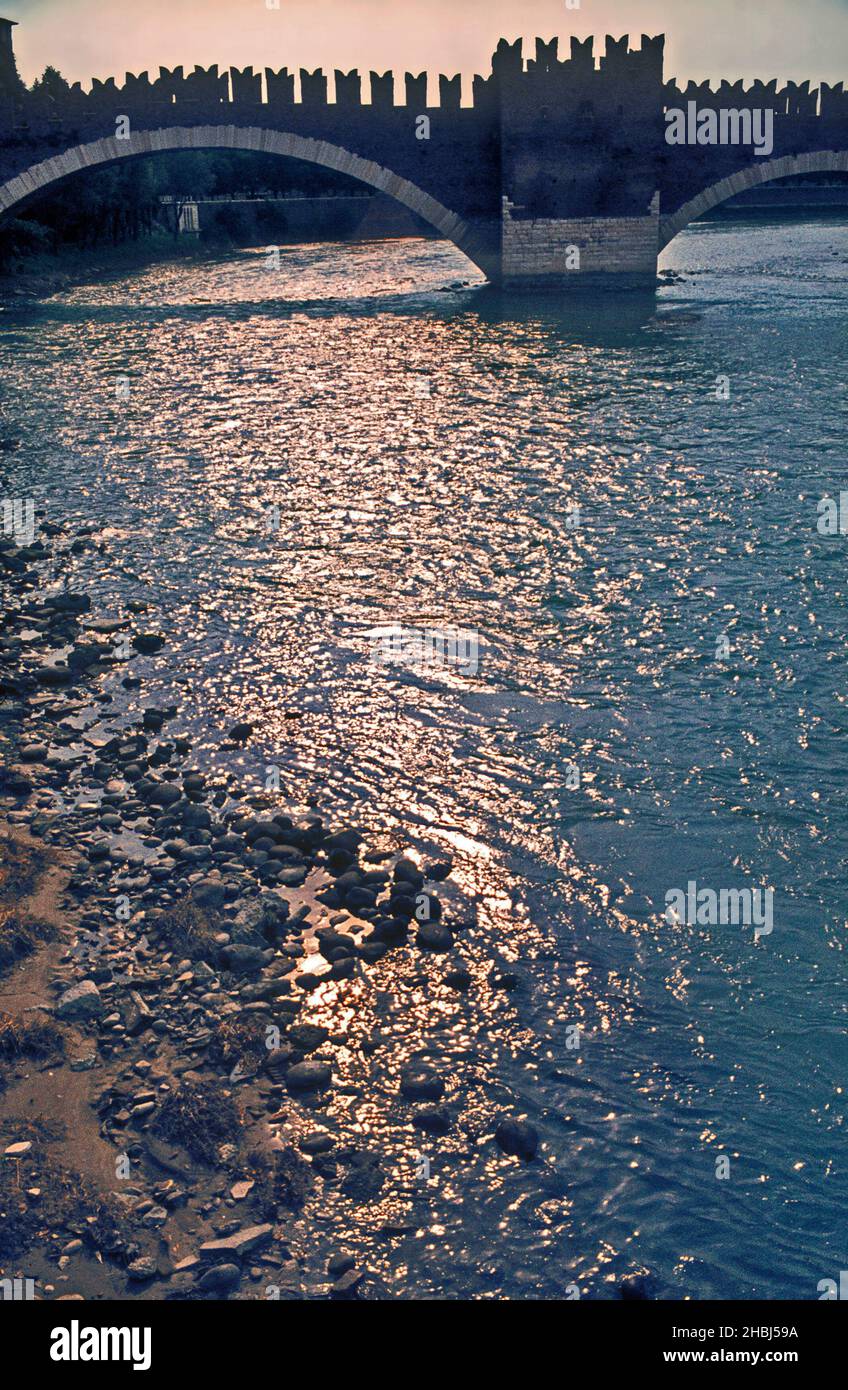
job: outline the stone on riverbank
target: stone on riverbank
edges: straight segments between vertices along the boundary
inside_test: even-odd
[[[165,644],[165,638],[159,634],[149,633],[136,634],[132,639],[132,644],[139,653],[146,655],[154,654],[160,650]]]
[[[203,1274],[198,1284],[198,1288],[203,1292],[223,1292],[237,1287],[241,1279],[241,1270],[237,1265],[225,1263],[210,1269]]]
[[[436,922],[425,922],[419,927],[416,937],[417,945],[435,952],[449,952],[453,947],[453,938],[449,929]]]
[[[314,1091],[325,1089],[330,1086],[332,1077],[331,1067],[327,1064],[316,1061],[305,1061],[291,1066],[286,1074],[286,1084],[289,1091]]]
[[[103,1005],[97,985],[93,981],[85,980],[65,991],[56,1007],[57,1018],[68,1021],[83,1021],[99,1018],[103,1011]]]
[[[36,670],[35,674],[37,682],[45,687],[54,688],[68,686],[73,682],[74,674],[68,666],[58,664],[42,666]]]
[[[202,1244],[200,1248],[201,1257],[209,1258],[230,1256],[240,1260],[246,1255],[265,1246],[272,1240],[273,1228],[271,1224],[262,1224],[245,1228],[229,1236],[215,1238]]]

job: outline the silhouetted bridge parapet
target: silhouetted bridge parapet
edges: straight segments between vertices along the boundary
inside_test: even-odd
[[[848,172],[848,93],[838,87],[769,83],[677,86],[663,77],[664,36],[643,37],[639,49],[607,36],[604,56],[595,60],[593,39],[571,39],[570,56],[560,60],[558,40],[536,41],[535,57],[525,62],[522,42],[499,42],[489,75],[474,77],[470,93],[463,93],[460,77],[406,73],[401,84],[392,73],[371,73],[366,84],[359,72],[335,72],[333,100],[323,71],[276,69],[161,69],[154,81],[145,73],[52,91],[27,92],[16,76],[9,21],[0,21],[0,213],[11,213],[52,185],[82,170],[162,151],[226,148],[281,154],[339,170],[398,199],[452,240],[497,283],[552,286],[655,281],[657,253],[682,227],[718,202],[764,181],[797,173]],[[745,144],[666,143],[668,110],[689,111],[691,135],[693,112],[768,113],[770,149]]]

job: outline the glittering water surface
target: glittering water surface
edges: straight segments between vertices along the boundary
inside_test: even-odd
[[[806,224],[704,223],[676,240],[662,262],[686,277],[653,298],[584,309],[500,299],[451,246],[417,241],[288,249],[275,270],[262,252],[163,267],[3,313],[0,357],[18,452],[3,459],[6,482],[56,515],[92,525],[107,550],[70,557],[72,581],[108,613],[141,598],[170,643],[157,657],[139,659],[146,703],[176,703],[199,765],[232,768],[261,787],[268,764],[280,766],[285,801],[317,804],[394,846],[439,846],[455,856],[462,956],[476,977],[467,997],[439,983],[448,964],[392,954],[367,983],[315,1000],[311,1016],[388,1031],[390,1059],[363,1073],[353,1049],[344,1061],[351,1089],[333,1101],[393,1166],[394,1185],[347,1214],[351,1238],[403,1295],[609,1295],[626,1272],[651,1270],[660,1297],[816,1297],[816,1283],[845,1267],[846,908],[846,538],[817,534],[817,500],[846,486],[845,375],[848,239],[838,221]],[[710,888],[773,887],[774,933],[755,942],[751,927],[669,925],[664,894],[692,880]],[[375,667],[369,630],[381,624],[477,631],[479,671]],[[426,1140],[393,1101],[397,1068],[413,1054],[438,1062],[460,1121],[445,1140]],[[543,1137],[543,1162],[524,1166],[473,1140],[501,1112],[527,1114]],[[246,752],[221,749],[236,718],[257,726]],[[515,994],[488,988],[493,961],[519,976]],[[431,1155],[431,1183],[415,1179],[413,1152]],[[729,377],[730,400],[716,400],[717,377]],[[278,504],[279,531],[267,530],[267,508]],[[130,400],[115,398],[120,376],[131,380]]]

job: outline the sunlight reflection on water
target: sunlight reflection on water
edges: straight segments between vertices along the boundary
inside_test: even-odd
[[[821,1186],[843,1124],[835,1089],[848,1061],[840,976],[846,923],[842,553],[815,534],[815,500],[843,482],[844,428],[820,403],[840,399],[847,288],[836,264],[842,229],[825,223],[765,230],[712,223],[677,239],[664,262],[688,277],[653,301],[577,308],[504,301],[447,245],[415,242],[293,248],[273,274],[259,253],[152,269],[120,282],[82,287],[4,317],[2,356],[23,442],[8,474],[50,510],[102,528],[109,550],[70,558],[72,588],[84,585],[105,611],[142,598],[170,646],[143,662],[145,703],[177,703],[197,761],[261,786],[267,764],[280,765],[285,797],[366,826],[375,846],[452,852],[461,955],[474,980],[464,996],[443,982],[452,962],[393,953],[367,979],[320,986],[308,1012],[345,1041],[328,1118],[378,1151],[391,1178],[366,1207],[350,1200],[340,1226],[405,1293],[561,1296],[569,1281],[600,1297],[628,1270],[653,1269],[665,1297],[806,1297],[837,1262],[834,1182]],[[780,925],[765,947],[731,928],[673,929],[660,917],[666,889],[685,881],[773,883]],[[480,639],[480,672],[374,670],[368,631],[392,624],[473,629]],[[434,1147],[431,1181],[413,1176],[424,1141],[396,1099],[400,1065],[425,1054],[447,1078],[453,1130]],[[527,1169],[477,1142],[504,1110],[528,1114],[545,1142],[545,1162]],[[258,731],[248,751],[222,750],[226,728],[244,718]],[[716,1152],[738,1153],[728,1196],[714,1177]],[[383,1029],[393,1038],[389,1058],[360,1046]],[[516,993],[492,987],[492,969],[516,972]],[[717,374],[731,376],[731,402],[715,402]],[[730,662],[713,659],[718,634],[731,640]],[[131,377],[130,401],[114,399],[118,375]],[[566,1029],[581,1025],[580,1052],[565,1048]]]

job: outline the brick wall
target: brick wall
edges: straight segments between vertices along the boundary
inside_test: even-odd
[[[648,216],[568,219],[523,219],[514,217],[509,204],[505,202],[504,211],[502,251],[503,280],[506,285],[556,280],[571,281],[577,288],[581,281],[614,275],[635,280],[653,281],[656,277],[659,240],[659,215],[657,207]],[[579,270],[567,268],[572,247],[579,248]]]

